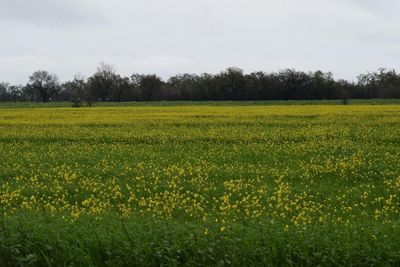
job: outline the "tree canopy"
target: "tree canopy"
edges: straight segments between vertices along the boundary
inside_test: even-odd
[[[113,66],[105,63],[101,63],[94,74],[87,78],[76,74],[73,79],[60,84],[57,75],[44,71],[35,71],[29,78],[29,83],[24,86],[18,85],[13,85],[4,82],[0,83],[0,101],[39,101],[46,102],[56,100],[68,101],[76,99],[95,101],[151,101],[162,100],[217,101],[229,100],[233,101],[250,100],[305,100],[338,99],[400,98],[400,75],[395,70],[387,69],[379,69],[378,71],[359,75],[357,81],[335,80],[332,73],[319,71],[307,72],[289,69],[269,73],[261,71],[245,74],[241,68],[232,67],[215,74],[204,73],[199,75],[187,73],[175,75],[166,80],[154,74],[141,74],[135,73],[128,77],[118,74]]]

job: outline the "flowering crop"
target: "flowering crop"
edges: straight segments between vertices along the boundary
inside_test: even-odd
[[[13,259],[20,257],[32,264],[40,264],[43,253],[57,265],[62,257],[47,247],[75,235],[77,242],[105,243],[98,247],[119,250],[119,256],[108,255],[110,262],[131,256],[136,265],[191,264],[190,260],[211,264],[236,265],[242,260],[248,263],[252,260],[265,264],[345,264],[362,265],[382,261],[388,264],[400,263],[399,245],[394,234],[399,234],[400,208],[400,106],[393,105],[379,106],[366,105],[336,106],[315,105],[311,106],[209,106],[82,108],[0,109],[0,207],[4,229],[3,237],[5,247],[31,240],[45,244],[41,250],[34,246],[26,246],[18,257],[11,250],[1,256]],[[45,228],[49,233],[58,227],[64,229],[78,229],[61,236],[58,230],[51,242],[40,234]],[[130,245],[108,243],[103,240],[112,240],[117,227]],[[92,257],[71,263],[80,264],[95,264],[97,255],[91,251]],[[174,243],[150,242],[147,237],[156,234]],[[193,254],[178,256],[188,249],[187,239],[193,243]],[[32,237],[15,234],[22,228],[31,233]],[[358,251],[355,247],[364,242],[371,245]],[[89,232],[96,228],[101,236],[94,238]],[[75,245],[66,242],[58,251]],[[156,257],[165,254],[169,253],[164,262]],[[223,248],[228,252],[217,254],[217,247]],[[139,249],[152,243],[147,252]],[[18,223],[21,218],[31,226]],[[142,239],[135,235],[135,230],[142,234]],[[7,239],[7,231],[15,238]],[[242,255],[233,247],[238,245]],[[315,242],[307,248],[306,242]],[[330,259],[335,262],[323,262]]]

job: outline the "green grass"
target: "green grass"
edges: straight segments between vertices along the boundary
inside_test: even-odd
[[[91,108],[70,108],[68,103],[49,103],[38,106],[4,105],[0,109],[0,265],[7,266],[306,266],[399,266],[400,262],[400,107],[396,102],[354,102],[347,106],[318,102],[280,103],[274,102],[240,103],[232,102],[192,103],[187,102],[159,103],[107,103]]]
[[[342,100],[276,100],[272,101],[164,101],[142,102],[97,102],[93,103],[93,107],[125,107],[148,106],[205,106],[203,105],[212,106],[232,106],[267,105],[338,105],[342,105]],[[72,103],[63,101],[55,101],[46,103],[38,102],[0,102],[0,108],[34,108],[57,107],[72,107]],[[400,104],[400,99],[354,99],[349,101],[349,105],[391,105]]]

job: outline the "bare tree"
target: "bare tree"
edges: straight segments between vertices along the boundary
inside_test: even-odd
[[[114,66],[102,62],[98,68],[96,73],[88,79],[88,85],[90,89],[92,95],[102,101],[110,100],[112,95],[113,90],[116,84],[117,76]]]
[[[121,77],[120,75],[116,75],[115,80],[115,84],[113,92],[113,99],[119,102],[121,102],[124,96],[126,96],[129,92],[132,87],[130,81],[131,80],[127,77]]]
[[[72,81],[68,81],[64,83],[63,82],[62,88],[63,86],[63,95],[64,93],[66,99],[83,98],[87,97],[87,90],[86,80],[84,76],[80,74],[76,74],[73,79]]]
[[[51,98],[55,96],[59,93],[60,89],[58,78],[55,74],[52,74],[46,71],[35,71],[29,78],[30,83],[29,84],[33,90],[40,99],[40,100],[44,102],[48,102]]]

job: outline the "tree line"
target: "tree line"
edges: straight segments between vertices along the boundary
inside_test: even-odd
[[[359,75],[357,82],[334,79],[332,73],[319,71],[311,72],[305,72],[292,69],[287,69],[276,72],[267,73],[262,71],[245,74],[241,69],[234,67],[229,68],[217,74],[204,73],[200,75],[194,74],[178,74],[165,80],[154,74],[133,74],[129,77],[122,76],[116,72],[113,66],[102,63],[94,74],[87,78],[77,74],[72,80],[61,83],[56,75],[45,71],[36,71],[29,78],[29,82],[25,85],[13,85],[4,82],[0,83],[0,101],[35,101],[39,102],[58,101],[72,101],[76,103],[83,101],[90,103],[97,101],[158,101],[162,100],[171,101],[176,100],[199,101],[223,101],[230,100],[234,101],[249,100],[311,100],[334,99],[400,98],[400,75],[395,70],[387,69],[380,69],[375,72]]]

